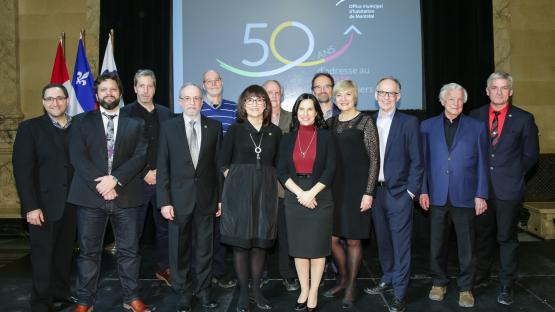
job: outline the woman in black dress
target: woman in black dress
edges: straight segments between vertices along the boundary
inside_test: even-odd
[[[262,296],[259,285],[267,248],[272,246],[276,237],[278,203],[277,188],[276,161],[281,135],[281,129],[271,123],[271,109],[270,100],[266,92],[261,86],[251,85],[245,89],[239,97],[237,113],[237,124],[230,126],[224,138],[219,160],[219,166],[226,177],[222,194],[222,213],[220,222],[221,242],[233,246],[234,267],[238,278],[240,289],[237,311],[249,311],[249,299],[255,302],[259,308],[267,310],[272,308],[268,300]],[[252,282],[252,292],[249,297],[249,275]]]
[[[284,136],[280,145],[280,155],[278,163],[278,175],[280,180],[286,188],[284,203],[289,249],[289,254],[295,258],[295,264],[301,288],[301,292],[294,310],[302,310],[307,306],[309,311],[315,311],[317,306],[318,287],[321,279],[325,264],[325,257],[330,254],[333,217],[333,201],[330,187],[335,171],[335,147],[332,134],[327,130],[327,126],[323,118],[323,114],[317,99],[314,95],[305,93],[299,96],[293,106],[291,132]]]
[[[371,116],[363,114],[356,109],[358,93],[357,85],[352,80],[344,80],[337,83],[333,90],[334,101],[342,113],[332,119],[330,123],[336,139],[337,149],[337,162],[336,175],[332,186],[335,206],[333,235],[332,240],[332,253],[340,274],[336,286],[323,294],[328,297],[335,297],[344,289],[343,308],[352,308],[356,290],[356,279],[362,259],[361,239],[368,239],[370,234],[371,215],[369,210],[372,204],[374,191],[379,171],[379,158],[378,135],[377,129]],[[347,252],[346,252],[340,239],[346,240]]]

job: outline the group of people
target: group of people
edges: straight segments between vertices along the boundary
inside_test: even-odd
[[[125,309],[136,312],[153,310],[140,298],[139,273],[140,261],[139,242],[149,206],[155,221],[158,270],[155,275],[173,288],[178,297],[176,311],[191,311],[196,302],[208,310],[219,306],[211,293],[211,284],[238,288],[237,312],[249,311],[251,303],[264,310],[272,309],[272,303],[262,293],[268,248],[277,245],[280,273],[287,291],[301,290],[291,309],[317,311],[319,288],[329,254],[337,271],[336,285],[321,294],[326,297],[342,297],[342,309],[352,309],[357,295],[356,280],[362,260],[361,241],[375,232],[382,274],[380,282],[363,290],[369,294],[394,293],[389,311],[406,311],[411,262],[411,243],[414,200],[430,214],[430,300],[442,301],[448,289],[447,260],[450,228],[453,224],[457,237],[459,272],[457,283],[460,307],[474,307],[473,288],[488,285],[495,252],[499,248],[500,267],[498,303],[508,305],[513,303],[513,284],[517,276],[517,223],[524,192],[525,176],[538,159],[538,130],[531,114],[511,104],[512,76],[498,71],[488,77],[486,90],[491,102],[467,115],[461,114],[467,98],[466,90],[455,82],[443,85],[438,98],[445,111],[420,123],[417,118],[398,111],[402,83],[392,76],[378,80],[373,94],[380,110],[370,115],[357,110],[358,88],[354,80],[335,81],[329,73],[317,73],[312,80],[311,91],[297,97],[291,113],[280,108],[284,90],[276,79],[245,88],[236,103],[222,98],[223,80],[214,69],[204,73],[202,87],[190,82],[181,87],[178,97],[183,113],[175,116],[165,107],[153,102],[157,78],[151,70],[139,70],[133,79],[138,101],[121,108],[122,84],[117,74],[101,74],[94,83],[99,109],[72,117],[67,114],[68,94],[63,85],[47,84],[41,92],[45,115],[24,121],[19,125],[13,153],[14,174],[23,214],[29,224],[33,278],[31,311],[50,311],[56,302],[74,301],[76,312],[92,311],[96,300],[103,240],[108,221],[112,224],[117,250],[117,262]],[[74,298],[70,292],[69,276],[76,228],[79,250]],[[236,281],[225,270],[224,259],[227,247],[231,247]]]

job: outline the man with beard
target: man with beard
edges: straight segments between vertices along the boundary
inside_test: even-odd
[[[235,123],[237,103],[224,99],[222,95],[224,83],[219,73],[214,70],[207,70],[203,76],[203,81],[204,99],[202,104],[201,113],[204,116],[221,122],[223,127],[223,134],[225,134],[229,126]],[[220,212],[216,213],[214,233],[213,272],[213,277],[212,282],[223,288],[231,288],[236,286],[237,280],[226,277],[225,261],[226,247],[220,244]]]
[[[334,104],[332,101],[332,92],[334,85],[334,79],[329,73],[321,72],[315,74],[312,80],[312,91],[318,100],[323,113],[324,119],[327,120],[334,116],[339,115],[340,111]]]
[[[134,76],[134,90],[137,96],[136,101],[123,107],[122,110],[130,116],[143,120],[145,124],[145,134],[147,138],[148,145],[147,149],[146,164],[141,174],[143,178],[143,204],[139,209],[138,221],[139,231],[139,240],[141,239],[149,206],[151,206],[156,235],[156,246],[157,270],[155,274],[156,278],[163,281],[166,285],[171,286],[170,281],[170,275],[168,255],[168,222],[162,215],[156,204],[156,191],[157,155],[159,134],[159,130],[162,123],[172,117],[172,113],[167,107],[154,103],[153,100],[156,90],[156,77],[153,71],[148,69],[139,69]]]
[[[78,303],[73,311],[78,312],[91,311],[95,302],[101,261],[103,235],[108,221],[112,224],[116,243],[118,247],[117,256],[118,271],[122,289],[125,309],[137,312],[151,311],[139,297],[139,279],[140,257],[138,251],[139,230],[137,220],[140,207],[143,203],[143,187],[140,174],[145,165],[146,151],[147,146],[144,134],[144,124],[141,120],[129,117],[118,106],[122,91],[121,81],[116,73],[107,73],[98,77],[94,86],[97,100],[101,106],[98,110],[87,112],[79,116],[73,126],[70,139],[70,159],[76,173],[71,185],[68,202],[77,205],[77,222],[80,251],[77,263],[76,295]]]
[[[59,84],[48,84],[42,90],[42,102],[45,112],[42,116],[23,121],[19,126],[14,144],[13,159],[14,176],[21,204],[21,213],[29,225],[29,236],[31,248],[32,288],[30,301],[31,311],[53,311],[53,302],[75,300],[70,294],[70,272],[72,253],[76,227],[75,222],[75,206],[66,203],[68,186],[73,176],[73,168],[69,162],[68,147],[68,133],[71,123],[71,118],[66,112],[69,100],[66,88]]]

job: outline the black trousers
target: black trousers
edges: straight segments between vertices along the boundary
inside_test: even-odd
[[[522,205],[522,201],[518,200],[507,201],[498,199],[492,196],[492,199],[488,200],[488,208],[485,213],[477,217],[476,224],[476,273],[477,277],[488,277],[497,253],[499,251],[500,270],[499,271],[499,278],[501,286],[512,286],[517,276],[518,254],[517,256],[518,244],[517,230],[519,212]]]
[[[29,230],[31,250],[32,280],[33,283],[30,302],[31,311],[35,312],[44,311],[51,311],[53,301],[67,298],[70,294],[70,272],[74,242],[76,233],[76,217],[75,206],[67,204],[61,219],[56,221],[45,221],[42,226],[29,225]]]
[[[284,199],[280,197],[278,204],[278,231],[277,236],[278,246],[278,266],[280,275],[284,279],[290,279],[296,277],[296,270],[293,264],[292,258],[289,255],[289,249],[287,231],[285,216],[284,205]]]
[[[169,262],[171,274],[171,283],[174,290],[185,300],[190,300],[193,293],[198,294],[208,290],[211,285],[213,253],[213,233],[214,213],[200,213],[196,207],[193,213],[187,216],[184,222],[170,221],[168,225],[169,239]],[[194,271],[191,277],[189,273],[191,269],[191,246],[195,246],[194,255]],[[196,284],[194,288],[192,278],[194,277]]]
[[[444,286],[448,284],[449,280],[447,274],[448,254],[449,250],[448,245],[451,226],[453,224],[457,238],[459,270],[457,282],[460,291],[467,291],[472,290],[475,269],[473,256],[475,239],[475,209],[471,208],[460,208],[448,205],[444,206],[431,206],[430,211],[430,272],[434,286]]]

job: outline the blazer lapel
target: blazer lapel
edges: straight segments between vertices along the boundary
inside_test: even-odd
[[[452,151],[455,147],[459,140],[458,140],[464,131],[466,121],[464,117],[466,117],[465,116],[461,114],[458,126],[454,136],[450,151]]]
[[[437,118],[435,122],[437,123],[435,128],[439,129],[438,133],[439,139],[442,143],[443,142],[441,145],[447,153],[450,151],[448,148],[445,135],[445,129],[444,122],[443,117],[444,119],[444,113],[441,113]]]
[[[384,158],[387,158],[388,153],[399,131],[400,123],[399,121],[400,115],[395,111],[390,127],[388,136],[386,144],[386,148],[384,154]]]
[[[209,130],[208,127],[207,122],[205,118],[201,117],[201,144],[199,152],[199,161],[201,158],[200,156],[203,155],[204,151],[206,147],[206,139],[208,135]],[[197,166],[198,168],[198,163]]]
[[[174,135],[178,138],[177,141],[179,141],[181,137],[185,140],[182,144],[178,144],[178,146],[182,147],[181,151],[183,156],[184,156],[184,160],[190,159],[192,164],[192,158],[190,153],[190,149],[188,143],[187,136],[187,132],[185,124],[185,122],[182,116],[177,120],[179,121],[175,124],[175,128]],[[202,139],[201,137],[201,141],[202,143]]]
[[[507,135],[512,130],[514,123],[512,119],[513,117],[511,112],[513,107],[509,105],[509,107],[506,114],[503,126],[499,139],[496,146],[500,146],[505,140],[504,139]]]

